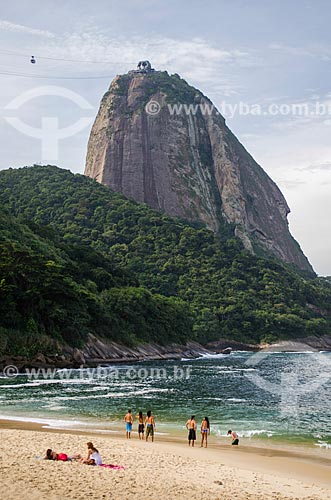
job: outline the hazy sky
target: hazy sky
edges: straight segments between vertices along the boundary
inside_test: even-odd
[[[97,113],[100,100],[115,75],[133,69],[140,59],[149,59],[155,68],[179,74],[210,97],[225,115],[229,126],[249,151],[281,188],[292,211],[289,217],[290,229],[318,273],[331,275],[330,191],[331,187],[331,33],[330,29],[331,3],[327,0],[246,0],[138,0],[58,0],[0,1],[0,105],[1,169],[48,162],[83,174],[87,142],[92,121]],[[63,129],[57,148],[53,141],[58,129]],[[48,143],[39,139],[41,126]],[[35,55],[36,65],[30,62],[30,55]]]

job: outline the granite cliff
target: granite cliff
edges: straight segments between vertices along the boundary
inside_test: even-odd
[[[89,138],[85,174],[135,200],[172,215],[192,221],[200,221],[222,237],[236,235],[251,252],[268,256],[272,255],[305,271],[313,274],[313,269],[289,230],[287,216],[290,211],[285,199],[278,187],[255,161],[226,125],[225,120],[207,97],[187,83],[177,75],[170,75],[166,72],[142,70],[115,77],[103,98]]]

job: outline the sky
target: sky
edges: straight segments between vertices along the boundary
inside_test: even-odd
[[[281,189],[291,209],[289,217],[290,229],[319,275],[331,275],[331,235],[329,218],[331,213],[331,87],[331,33],[329,26],[331,3],[327,0],[183,0],[56,0],[31,0],[24,5],[20,0],[0,1],[0,169],[50,163],[83,174],[89,133],[101,99],[115,75],[134,69],[139,60],[149,59],[155,69],[179,74],[211,99],[225,117],[228,125],[247,149]],[[30,62],[32,55],[36,64]]]

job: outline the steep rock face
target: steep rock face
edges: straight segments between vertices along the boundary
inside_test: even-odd
[[[189,85],[177,75],[169,76],[167,72],[131,72],[114,79],[109,90],[104,96],[89,138],[85,174],[131,198],[172,215],[193,221],[201,221],[216,233],[228,235],[232,232],[241,239],[245,247],[251,251],[274,255],[284,261],[312,273],[312,267],[289,231],[287,217],[290,210],[281,192],[276,185],[250,155],[227,127],[224,119],[203,94]],[[180,106],[174,111],[174,105]]]

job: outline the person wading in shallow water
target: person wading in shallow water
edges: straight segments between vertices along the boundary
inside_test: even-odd
[[[206,448],[207,446],[207,437],[210,433],[210,425],[208,417],[204,417],[204,418],[201,424],[201,447],[205,446]]]
[[[144,419],[143,414],[140,410],[136,417],[138,420],[138,431],[139,439],[144,439],[144,429],[145,425],[144,424]]]
[[[196,438],[196,433],[197,425],[195,419],[195,415],[192,415],[190,419],[186,422],[186,427],[188,430],[189,431],[188,436],[188,441],[189,447],[191,444],[191,440],[192,442],[192,447],[194,447],[194,445]]]
[[[131,434],[133,421],[133,418],[132,413],[130,408],[127,413],[124,417],[124,421],[126,426],[126,438],[129,439],[131,438]]]
[[[235,445],[239,445],[239,437],[237,433],[235,431],[229,430],[228,433],[228,435],[231,435],[232,439],[232,443],[230,444],[237,446]]]
[[[148,440],[150,434],[152,438],[152,442],[154,442],[154,432],[156,427],[155,424],[154,416],[152,415],[150,409],[147,413],[146,420],[145,418],[146,430],[146,443]]]

